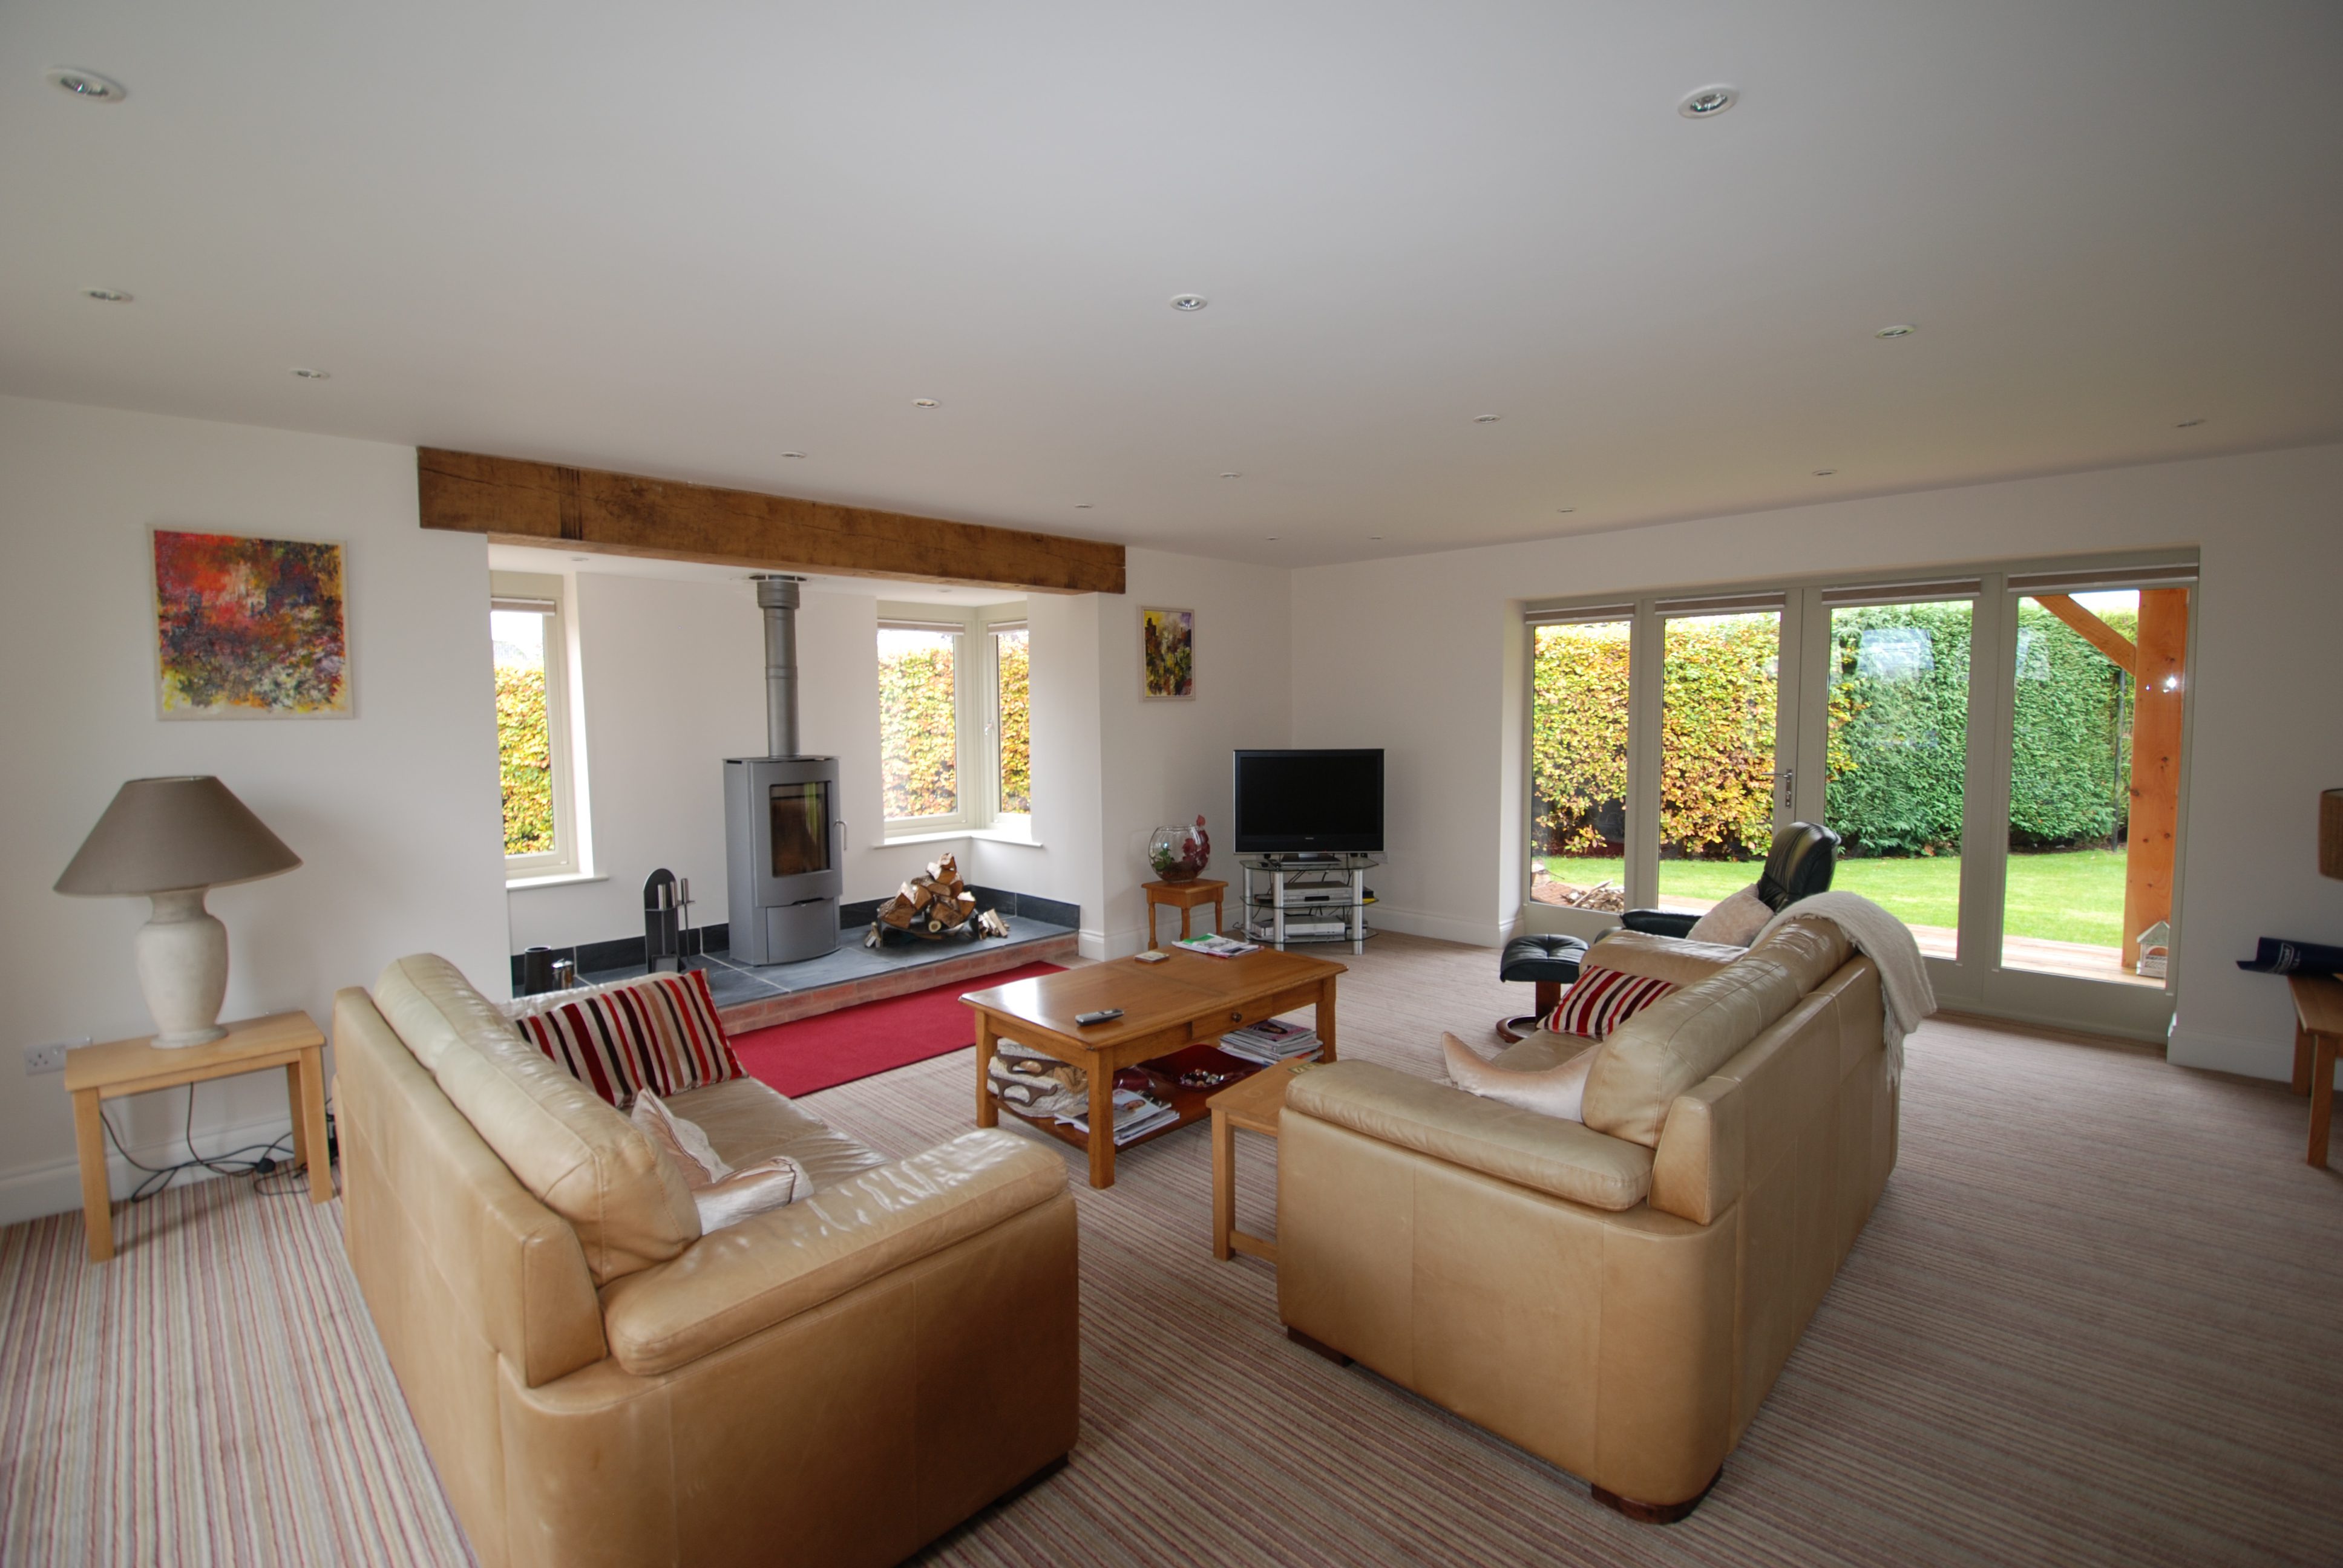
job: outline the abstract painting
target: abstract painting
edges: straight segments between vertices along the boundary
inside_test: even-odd
[[[163,719],[346,718],[352,710],[347,656],[343,548],[340,545],[156,529],[153,538],[159,710]]]
[[[1145,608],[1141,608],[1143,648],[1143,697],[1148,699],[1192,699],[1194,695],[1193,663],[1193,611],[1189,609]]]

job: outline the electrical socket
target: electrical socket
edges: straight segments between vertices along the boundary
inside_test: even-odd
[[[85,1036],[75,1039],[25,1047],[25,1070],[27,1076],[63,1071],[67,1050],[90,1044],[90,1037]]]

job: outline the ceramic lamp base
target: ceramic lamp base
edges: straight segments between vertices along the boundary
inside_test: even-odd
[[[205,1044],[224,1038],[227,1031],[216,1023],[225,996],[227,970],[227,945],[225,927],[205,909],[205,889],[153,893],[151,919],[141,928],[136,946],[136,969],[145,999],[158,1030],[152,1043],[158,1048],[176,1049]]]

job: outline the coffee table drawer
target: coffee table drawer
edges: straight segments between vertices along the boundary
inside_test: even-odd
[[[1261,1022],[1284,1010],[1292,1010],[1291,1002],[1282,1006],[1274,1002],[1257,1002],[1217,1011],[1190,1023],[1190,1039],[1195,1041],[1216,1041],[1226,1033]]]

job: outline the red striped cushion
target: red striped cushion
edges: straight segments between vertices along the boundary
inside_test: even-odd
[[[693,1088],[745,1076],[717,1015],[705,975],[696,970],[681,974],[661,973],[523,1001],[514,1009],[516,1027],[542,1052],[616,1107],[626,1108],[646,1088],[664,1099]]]
[[[1601,1040],[1636,1013],[1677,988],[1673,983],[1661,980],[1590,965],[1565,993],[1542,1026],[1549,1030]]]

